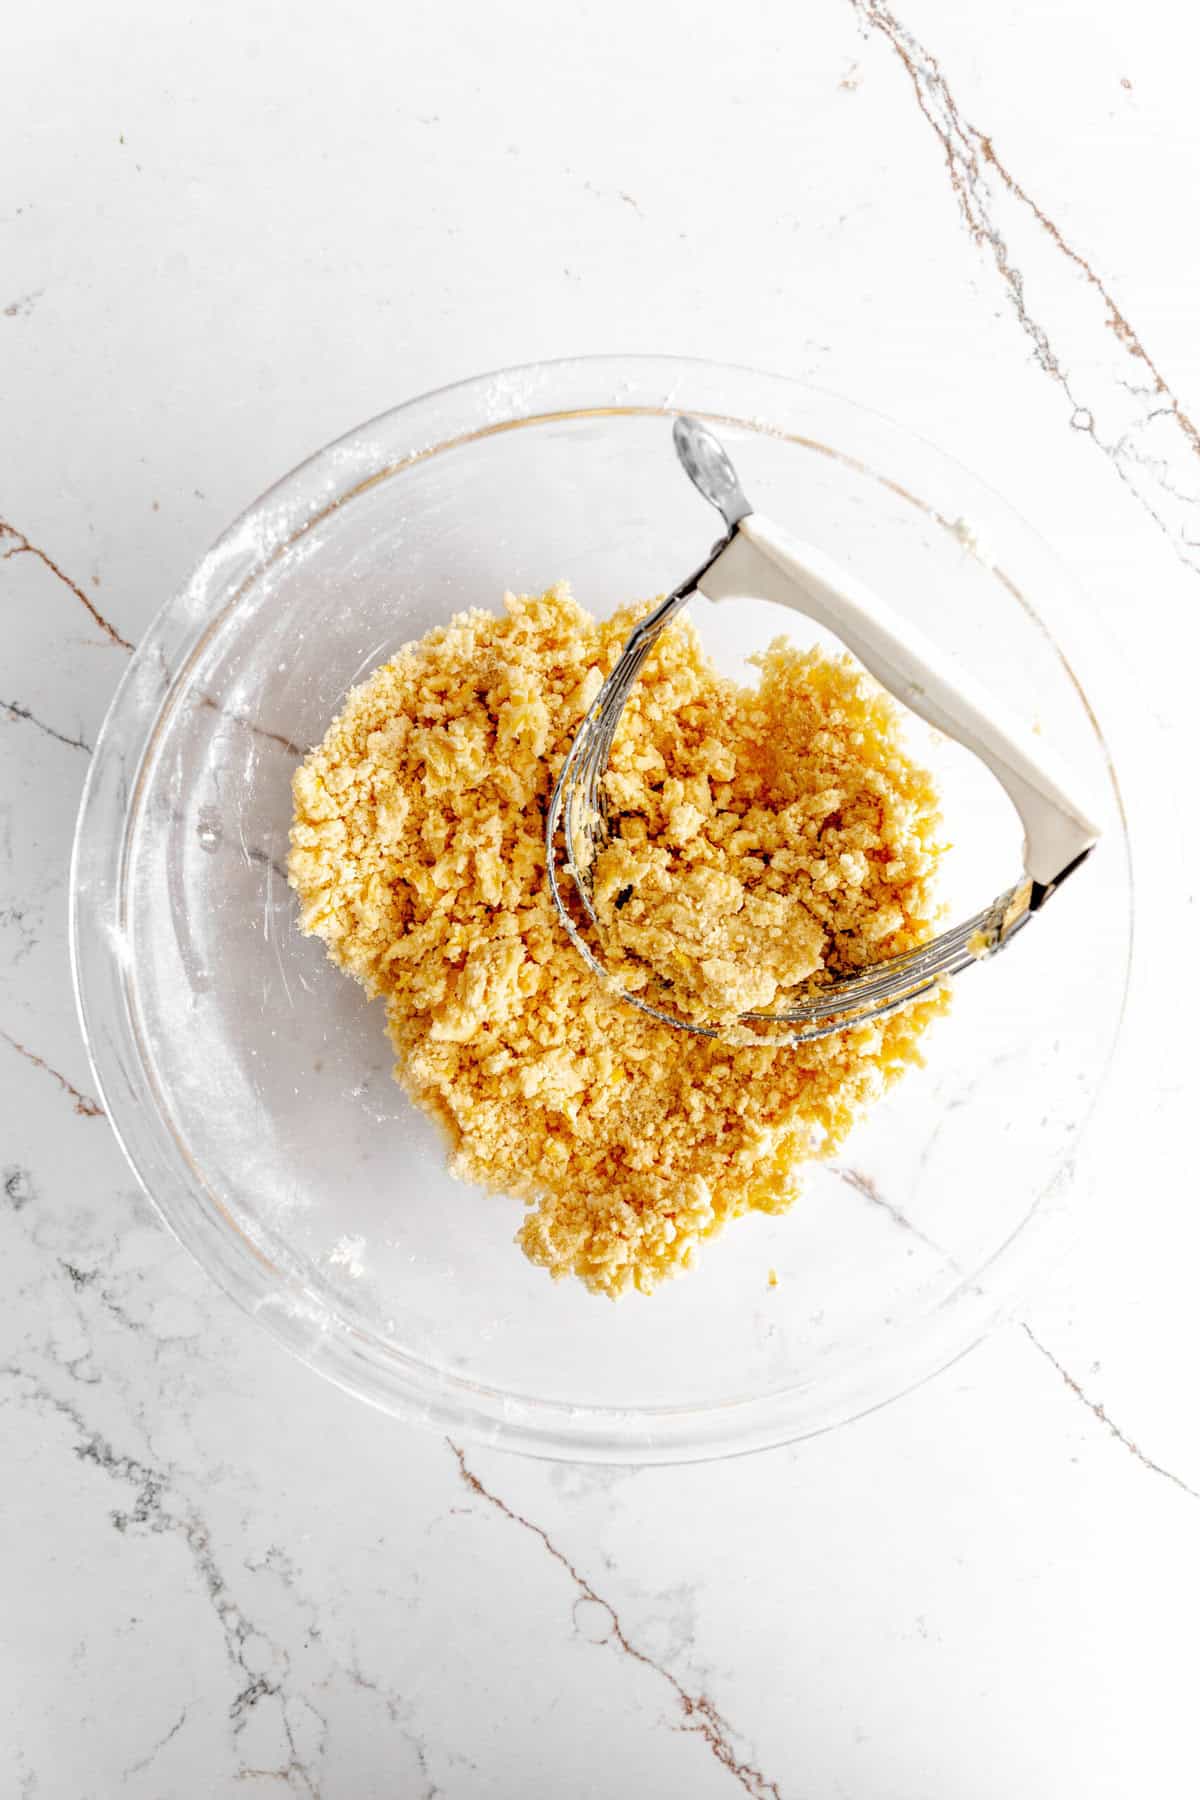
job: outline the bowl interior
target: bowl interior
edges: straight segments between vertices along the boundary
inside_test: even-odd
[[[1105,751],[1071,672],[1033,594],[972,550],[970,533],[999,530],[1010,551],[1015,523],[962,474],[913,439],[880,445],[850,408],[790,436],[719,394],[680,392],[677,402],[714,419],[757,506],[851,565],[1032,719],[1090,781],[1107,834],[1101,851],[1006,955],[967,974],[927,1059],[860,1128],[838,1166],[813,1168],[790,1215],[746,1218],[705,1247],[690,1277],[614,1307],[530,1267],[512,1243],[520,1205],[449,1178],[440,1134],[396,1088],[382,1014],[299,933],[285,874],[292,769],[355,683],[402,644],[457,611],[566,578],[592,612],[669,588],[704,555],[718,525],[677,469],[670,443],[670,396],[647,391],[612,409],[539,405],[531,418],[487,417],[476,394],[426,442],[403,408],[288,478],[208,561],[140,657],[101,746],[108,761],[86,802],[75,872],[80,990],[99,1077],[130,1155],[169,1219],[226,1284],[306,1356],[373,1401],[442,1425],[557,1451],[634,1457],[684,1454],[795,1435],[879,1401],[970,1340],[999,1290],[995,1274],[1069,1162],[1110,1055],[1122,1003],[1128,935],[1129,885]],[[1019,873],[1020,834],[1003,795],[968,756],[914,724],[914,745],[942,776],[953,848],[946,885],[955,912],[979,906]],[[730,674],[778,634],[816,640],[796,616],[753,601],[695,608],[703,639]],[[958,523],[963,491],[991,516]]]

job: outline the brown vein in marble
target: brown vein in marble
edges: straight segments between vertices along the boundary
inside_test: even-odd
[[[105,1117],[104,1109],[96,1100],[79,1090],[58,1071],[52,1067],[41,1057],[0,1028],[0,1036],[19,1054],[35,1066],[52,1076],[73,1101],[75,1113],[87,1117]]]
[[[864,25],[884,36],[907,72],[921,112],[941,144],[950,183],[961,214],[974,241],[989,250],[1021,328],[1032,341],[1036,361],[1061,389],[1071,405],[1070,424],[1090,437],[1171,542],[1176,553],[1189,568],[1200,571],[1200,527],[1195,524],[1200,488],[1189,492],[1169,466],[1171,452],[1200,457],[1200,429],[1172,391],[1165,377],[1106,283],[998,155],[992,138],[963,118],[936,57],[902,24],[883,0],[849,0]],[[1089,394],[1086,404],[1077,393],[1067,370],[1030,305],[1028,272],[1016,263],[996,213],[1005,200],[1013,204],[1010,232],[1030,218],[1043,238],[1081,276],[1085,291],[1101,302],[1103,328],[1137,367],[1138,381],[1110,371],[1112,386],[1127,398],[1122,404],[1114,393]],[[1135,444],[1134,437],[1155,429],[1158,420],[1168,421],[1174,440],[1154,453]],[[1101,345],[1085,359],[1097,366],[1104,361]]]
[[[1157,365],[1141,342],[1131,324],[1104,283],[1083,255],[1064,239],[1059,229],[997,157],[990,136],[978,134],[982,154],[1012,195],[1028,208],[1059,250],[1073,262],[1103,301],[1107,325],[1125,350],[1144,365],[1152,380],[1153,392],[1162,398],[1196,453],[1200,454],[1200,431],[1172,392]]]
[[[566,1571],[578,1590],[577,1598],[595,1603],[610,1620],[610,1637],[622,1652],[669,1684],[683,1714],[682,1731],[699,1735],[717,1761],[738,1781],[744,1791],[756,1800],[782,1800],[778,1785],[739,1757],[731,1741],[731,1729],[706,1694],[695,1694],[686,1689],[673,1673],[630,1640],[613,1605],[601,1596],[561,1550],[555,1546],[544,1529],[509,1507],[499,1496],[488,1490],[468,1466],[462,1448],[447,1439],[459,1467],[461,1478],[471,1493],[485,1501],[512,1522],[536,1537],[550,1556]]]
[[[0,551],[0,560],[9,560],[21,555],[30,555],[43,565],[49,572],[73,594],[112,644],[132,653],[133,646],[99,610],[81,587],[70,578],[48,554],[30,541],[25,535],[4,520],[0,520],[0,544],[8,543],[8,547]]]
[[[1034,1333],[1028,1323],[1021,1321],[1021,1329],[1042,1357],[1050,1363],[1070,1391],[1126,1450],[1142,1465],[1194,1499],[1200,1500],[1200,1494],[1175,1474],[1146,1455],[1140,1448],[1110,1417],[1101,1403],[1090,1398],[1081,1385]]]
[[[269,730],[244,714],[225,708],[211,695],[202,694],[199,703],[205,708],[216,711],[224,718],[241,726],[256,736],[274,743],[299,760],[307,753],[286,735]]]
[[[0,543],[9,546],[0,551],[0,561],[23,555],[31,555],[69,589],[104,633],[110,643],[131,653],[135,646],[118,632],[81,587],[68,576],[56,562],[12,525],[0,519]],[[217,712],[223,717],[241,726],[259,738],[276,744],[298,760],[303,758],[305,751],[285,735],[266,728],[244,714],[225,708],[212,696],[205,694],[200,697],[200,704]],[[70,739],[38,720],[18,703],[0,702],[13,717],[27,720],[63,742],[90,751],[90,747],[81,740]]]
[[[28,316],[44,293],[44,289],[30,291],[7,305],[2,309],[4,317],[13,318]]]
[[[859,1170],[842,1165],[830,1165],[832,1171],[843,1182],[889,1216],[897,1226],[909,1233],[928,1248],[955,1267],[953,1260],[945,1250],[930,1238],[910,1220],[903,1210],[885,1196],[874,1178]]]
[[[17,702],[0,700],[0,708],[15,720],[32,724],[39,731],[66,746],[79,749],[90,755],[91,747],[84,739],[70,737],[35,716],[28,708]]]
[[[286,890],[289,885],[289,878],[283,865],[266,851],[258,847],[247,847],[244,852],[245,859],[249,862],[267,868],[273,872]]]

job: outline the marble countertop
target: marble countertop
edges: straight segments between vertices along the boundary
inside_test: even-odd
[[[9,19],[0,148],[0,1093],[0,1795],[22,1800],[168,1800],[284,1793],[335,1800],[654,1795],[772,1800],[1088,1800],[1191,1791],[1196,1782],[1194,1621],[1200,1586],[1195,1047],[1195,697],[1200,628],[1200,264],[1189,209],[1200,182],[1193,23],[1165,0],[960,7],[934,0],[820,0],[806,7],[645,5],[469,7],[258,1],[236,9],[62,1]],[[879,408],[963,459],[1010,499],[1075,568],[1112,673],[1097,696],[1127,795],[1137,872],[1137,943],[1125,1054],[1094,1139],[1077,1246],[1004,1330],[923,1389],[857,1424],[777,1452],[698,1468],[631,1470],[544,1464],[454,1444],[384,1420],[311,1376],[235,1310],[167,1234],[126,1168],[91,1089],[65,959],[67,862],[75,807],[97,731],[132,644],[199,554],[246,501],[318,444],[404,396],[497,365],[600,349],[666,351],[779,368]]]

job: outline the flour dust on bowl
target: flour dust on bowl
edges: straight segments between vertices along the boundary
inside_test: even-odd
[[[72,947],[81,1015],[104,1104],[134,1169],[169,1224],[224,1287],[310,1365],[384,1410],[446,1431],[546,1455],[629,1462],[685,1460],[763,1447],[835,1425],[897,1395],[954,1359],[1003,1313],[1062,1215],[1073,1162],[1120,1030],[1132,903],[1120,805],[1104,744],[1072,657],[1082,611],[1054,557],[994,495],[944,456],[875,415],[776,376],[666,359],[587,359],[484,376],[393,410],[322,451],[255,504],[215,547],[140,644],[102,732],[81,810],[72,875]],[[293,769],[367,672],[455,612],[566,581],[595,616],[670,588],[712,540],[708,509],[677,473],[668,426],[683,411],[718,429],[757,505],[893,600],[1059,750],[1086,784],[1102,835],[1096,854],[1008,955],[972,970],[927,1038],[927,1058],[861,1123],[836,1166],[813,1165],[789,1214],[745,1217],[706,1245],[686,1277],[611,1305],[533,1268],[513,1246],[519,1203],[451,1179],[440,1133],[395,1086],[382,1016],[298,929],[286,869]],[[1020,861],[1020,830],[1005,798],[967,754],[914,723],[913,750],[936,774],[956,843],[946,862],[946,903],[958,916],[1004,886]],[[822,635],[763,601],[716,607],[697,599],[692,612],[706,648],[730,676],[783,630],[804,647]]]

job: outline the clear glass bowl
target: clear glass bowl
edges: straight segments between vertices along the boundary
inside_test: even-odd
[[[547,1455],[628,1462],[680,1460],[759,1448],[832,1426],[895,1396],[958,1356],[1002,1314],[1054,1215],[1119,1030],[1130,943],[1130,878],[1118,798],[1098,725],[1059,643],[1073,616],[1071,587],[1047,550],[993,494],[933,449],[875,415],[776,376],[674,360],[606,357],[489,374],[392,410],[320,452],[253,505],[215,546],[139,645],[101,734],[82,804],[72,874],[72,945],[79,1005],[97,1083],[132,1167],[170,1226],[226,1290],[311,1366],[382,1409],[434,1428]],[[593,612],[668,588],[709,549],[717,524],[675,465],[668,424],[675,409],[695,412],[721,431],[755,505],[843,560],[974,666],[1090,776],[1106,835],[1100,851],[1008,953],[961,978],[951,1015],[931,1033],[928,1058],[860,1128],[837,1168],[815,1167],[789,1216],[747,1218],[704,1247],[694,1272],[657,1293],[612,1305],[530,1267],[512,1243],[519,1203],[451,1180],[437,1129],[395,1087],[381,1013],[298,932],[285,870],[293,767],[364,673],[453,611],[566,578]],[[956,909],[981,905],[1019,872],[1019,837],[1005,801],[968,757],[919,728],[919,746],[942,773],[956,845],[949,876]],[[761,603],[697,605],[697,623],[724,667],[803,622]]]

